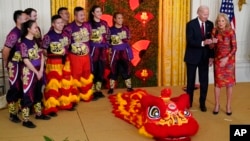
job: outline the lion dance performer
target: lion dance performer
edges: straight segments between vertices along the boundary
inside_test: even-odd
[[[32,20],[28,20],[27,22],[23,23],[21,31],[21,37],[20,50],[22,58],[24,65],[22,69],[23,91],[23,96],[21,100],[22,112],[23,122],[23,126],[30,128],[35,128],[36,126],[29,119],[29,113],[31,106],[34,106],[35,118],[38,119],[47,120],[51,118],[47,116],[42,113],[42,101],[43,95],[41,89],[42,91],[42,86],[43,82],[42,80],[44,68],[44,57],[42,53],[39,49],[37,44],[34,38],[38,31],[37,24],[36,22]]]
[[[8,103],[8,107],[10,115],[10,119],[11,121],[16,123],[21,122],[17,115],[17,111],[16,107],[19,105],[18,100],[18,99],[22,97],[22,84],[20,72],[20,68],[21,62],[20,64],[21,59],[20,50],[18,44],[20,40],[21,34],[21,24],[26,21],[25,20],[25,16],[26,17],[24,12],[20,10],[16,10],[18,11],[15,11],[13,17],[16,24],[16,27],[13,28],[7,36],[4,46],[3,51],[4,66],[6,66],[8,70],[10,87],[7,93],[6,99]]]
[[[111,35],[111,47],[112,51],[110,67],[111,68],[110,79],[110,88],[108,92],[108,94],[112,94],[115,86],[115,81],[117,80],[119,71],[121,73],[122,77],[125,81],[126,87],[127,87],[127,91],[133,91],[132,87],[131,78],[130,73],[131,75],[130,60],[134,58],[133,57],[132,49],[128,43],[128,41],[130,38],[130,32],[128,28],[129,27],[124,26],[123,23],[123,16],[121,13],[117,12],[113,14],[113,25],[110,29]]]
[[[107,64],[107,53],[109,44],[110,32],[107,22],[101,19],[102,14],[101,7],[96,5],[92,7],[89,13],[89,22],[91,25],[92,29],[91,42],[90,40],[91,47],[92,71],[94,75],[94,83],[95,85],[94,90],[95,88],[94,96],[93,100],[96,100],[105,96],[103,94],[101,91],[102,85],[102,83],[104,79],[104,71]]]
[[[71,44],[69,48],[69,54],[70,68],[73,79],[72,99],[71,97],[72,102],[76,104],[80,100],[86,101],[90,101],[92,98],[93,90],[92,92],[93,76],[91,73],[91,69],[89,51],[89,41],[91,33],[91,29],[90,25],[86,22],[84,22],[85,15],[84,14],[84,9],[81,7],[75,7],[74,10],[74,21],[65,27],[64,31],[66,32],[71,42]]]
[[[66,55],[66,51],[68,47],[69,43],[68,37],[63,32],[63,27],[64,27],[62,18],[58,15],[54,15],[51,20],[52,22],[52,26],[53,28],[44,36],[43,40],[43,44],[44,52],[47,57],[46,66],[46,84],[44,94],[44,104],[45,108],[43,112],[52,116],[56,116],[57,114],[58,108],[63,109],[71,109],[72,105],[69,99],[70,93],[66,93],[62,91],[60,91],[61,89],[61,81],[63,77],[63,69]]]

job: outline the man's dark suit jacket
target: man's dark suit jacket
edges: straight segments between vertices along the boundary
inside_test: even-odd
[[[185,54],[184,61],[189,64],[194,64],[196,65],[200,63],[201,62],[207,62],[210,57],[214,58],[213,57],[213,50],[209,49],[209,46],[202,47],[201,44],[204,39],[202,39],[202,35],[200,25],[198,19],[199,18],[196,18],[187,23],[186,28],[186,37],[187,43],[186,50]],[[206,39],[211,38],[211,32],[213,28],[213,24],[212,22],[207,20],[205,23],[205,37]]]

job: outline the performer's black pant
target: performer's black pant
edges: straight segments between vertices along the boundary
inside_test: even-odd
[[[22,98],[23,94],[22,84],[21,75],[21,67],[22,65],[20,63],[16,62],[14,62],[14,67],[18,67],[16,68],[18,72],[17,71],[16,81],[15,79],[14,83],[11,83],[9,79],[9,83],[10,87],[9,89],[6,96],[6,101],[9,103],[13,102],[17,102],[18,100],[18,99]],[[8,71],[12,71],[13,70],[8,68]]]
[[[125,80],[130,78],[129,65],[129,61],[120,59],[115,61],[114,61],[111,67],[111,72],[109,76],[109,78],[113,80],[117,80],[118,78],[119,73],[121,73],[122,78]]]
[[[92,52],[91,60],[92,62],[92,73],[94,76],[94,81],[93,79],[94,84],[97,82],[103,82],[104,78],[104,72],[106,64],[107,56],[106,56],[107,54],[106,53],[107,49],[103,47],[96,47]]]
[[[18,99],[22,98],[23,94],[22,87],[22,81],[18,79],[20,79],[20,76],[12,86],[10,82],[10,87],[7,93],[6,98],[7,102],[9,103],[13,102],[17,102],[18,100]]]
[[[43,96],[42,91],[43,79],[38,80],[36,75],[34,73],[34,77],[32,82],[31,83],[30,81],[31,85],[27,92],[24,92],[23,97],[21,101],[21,104],[22,108],[27,107],[31,108],[34,105],[32,104],[41,103],[42,101]],[[30,73],[33,73],[31,70]],[[36,68],[41,68],[39,67],[38,67]]]
[[[98,82],[102,82],[104,79],[105,62],[102,60],[96,60],[98,61],[94,61],[93,64],[93,70],[92,72],[94,76],[94,80],[93,81],[94,83]]]

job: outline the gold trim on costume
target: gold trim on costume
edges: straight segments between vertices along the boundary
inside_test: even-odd
[[[34,60],[39,59],[39,54],[38,53],[39,49],[36,43],[33,47],[34,48],[28,49],[28,55],[29,59]]]
[[[72,50],[71,48],[72,53],[76,54],[77,55],[87,55],[89,53],[89,49],[87,45],[83,43],[79,43],[78,42],[71,44],[71,46]]]
[[[12,56],[12,61],[14,61],[18,62],[22,60],[22,58],[20,52],[21,51],[16,51],[14,54],[13,58]]]

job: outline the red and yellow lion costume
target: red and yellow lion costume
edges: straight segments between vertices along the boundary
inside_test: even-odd
[[[113,95],[109,96],[110,101],[113,106],[113,112],[115,116],[122,119],[135,126],[139,129],[139,133],[149,137],[153,138],[157,141],[189,141],[191,140],[190,136],[192,136],[196,134],[198,130],[199,126],[197,122],[193,117],[189,110],[189,97],[186,93],[174,98],[170,98],[171,93],[171,89],[162,89],[160,97],[154,96],[149,94],[143,90],[139,89],[132,92],[120,93]]]

